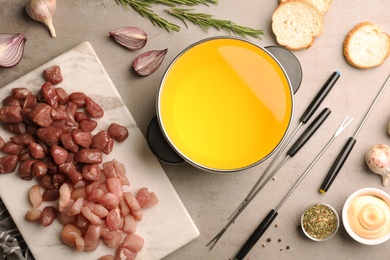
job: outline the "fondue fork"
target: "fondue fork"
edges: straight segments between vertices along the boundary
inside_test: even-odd
[[[253,195],[260,184],[266,176],[282,153],[302,126],[308,122],[335,84],[340,76],[340,72],[336,71],[332,73],[332,74],[317,94],[311,102],[303,114],[300,118],[300,122],[299,124],[290,137],[286,141],[280,149],[274,158],[248,194],[245,198],[232,214],[229,216],[228,220],[231,220],[238,212],[242,210],[243,206],[247,203],[248,199]]]
[[[348,119],[349,115],[348,114],[342,123],[333,136],[309,166],[305,172],[301,176],[287,194],[281,201],[276,208],[271,210],[255,230],[236,255],[233,259],[236,260],[243,260],[244,258],[249,252],[257,242],[272,223],[277,216],[278,215],[278,211],[305,177],[319,159],[337,137],[349,124],[353,119],[353,118]]]
[[[356,138],[372,111],[374,107],[390,81],[390,75],[389,75],[377,95],[375,99],[372,103],[365,116],[358,127],[353,137],[349,137],[343,148],[338,155],[327,175],[320,188],[319,191],[321,194],[325,194],[328,190],[340,171],[352,150],[356,142]]]
[[[246,207],[260,191],[265,185],[276,173],[281,167],[287,159],[294,156],[303,146],[311,137],[327,118],[331,112],[329,108],[325,108],[315,119],[307,128],[301,135],[289,150],[287,156],[283,162],[279,166],[267,179],[253,194],[237,213],[232,217],[224,227],[206,246],[210,246],[210,250],[212,249],[225,232],[243,211]]]

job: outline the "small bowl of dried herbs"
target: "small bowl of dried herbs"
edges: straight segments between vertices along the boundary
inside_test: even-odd
[[[316,203],[309,206],[305,209],[301,217],[301,226],[303,231],[306,236],[315,241],[325,241],[333,237],[337,232],[339,228],[340,222],[339,217],[335,209],[329,205],[320,203]]]

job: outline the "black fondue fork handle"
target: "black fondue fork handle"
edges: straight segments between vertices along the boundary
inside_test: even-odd
[[[332,73],[332,74],[317,94],[311,102],[305,111],[300,118],[300,122],[304,123],[305,124],[309,121],[311,117],[315,112],[333,87],[339,78],[341,74],[337,71],[336,71]]]
[[[243,260],[244,258],[249,252],[260,238],[265,232],[272,223],[276,217],[277,217],[278,213],[276,210],[272,209],[259,225],[251,235],[240,250],[236,255],[233,260]]]
[[[315,119],[305,130],[302,134],[294,143],[288,151],[287,154],[288,156],[293,157],[306,143],[318,129],[330,114],[331,110],[328,108],[324,108],[324,109]]]
[[[319,190],[319,192],[323,194],[327,192],[330,187],[338,174],[346,161],[354,146],[356,142],[356,140],[354,137],[350,137],[337,157],[322,184]]]

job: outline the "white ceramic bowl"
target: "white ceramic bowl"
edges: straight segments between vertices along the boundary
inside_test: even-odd
[[[390,195],[382,190],[375,188],[364,188],[359,190],[358,190],[351,194],[345,202],[343,207],[342,214],[342,220],[344,227],[349,235],[356,241],[362,244],[369,245],[377,245],[385,242],[390,239],[390,232],[381,237],[374,239],[370,239],[364,238],[356,234],[352,229],[348,220],[348,210],[352,201],[356,198],[363,195],[372,195],[382,199],[390,206]]]
[[[314,241],[320,242],[322,241],[326,241],[333,237],[337,232],[339,228],[340,222],[340,220],[337,211],[331,206],[327,204],[321,203],[316,203],[309,205],[303,212],[301,218],[301,226],[304,233],[307,237]],[[336,227],[334,231],[328,236],[322,239],[311,236],[309,233],[307,233],[304,227],[304,215],[307,210],[316,205],[320,205],[325,206],[331,210],[332,210],[336,217]]]

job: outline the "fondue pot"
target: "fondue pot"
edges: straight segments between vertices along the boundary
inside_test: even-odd
[[[168,163],[181,163],[186,162],[207,171],[218,172],[234,172],[244,170],[256,165],[267,159],[279,146],[285,138],[290,128],[294,110],[294,95],[301,83],[302,72],[299,62],[292,53],[281,47],[262,47],[248,40],[232,37],[212,37],[198,42],[185,49],[171,62],[162,79],[157,96],[157,113],[148,127],[147,138],[152,152],[160,159]],[[289,68],[290,78],[285,69]],[[284,65],[279,61],[283,60]]]

